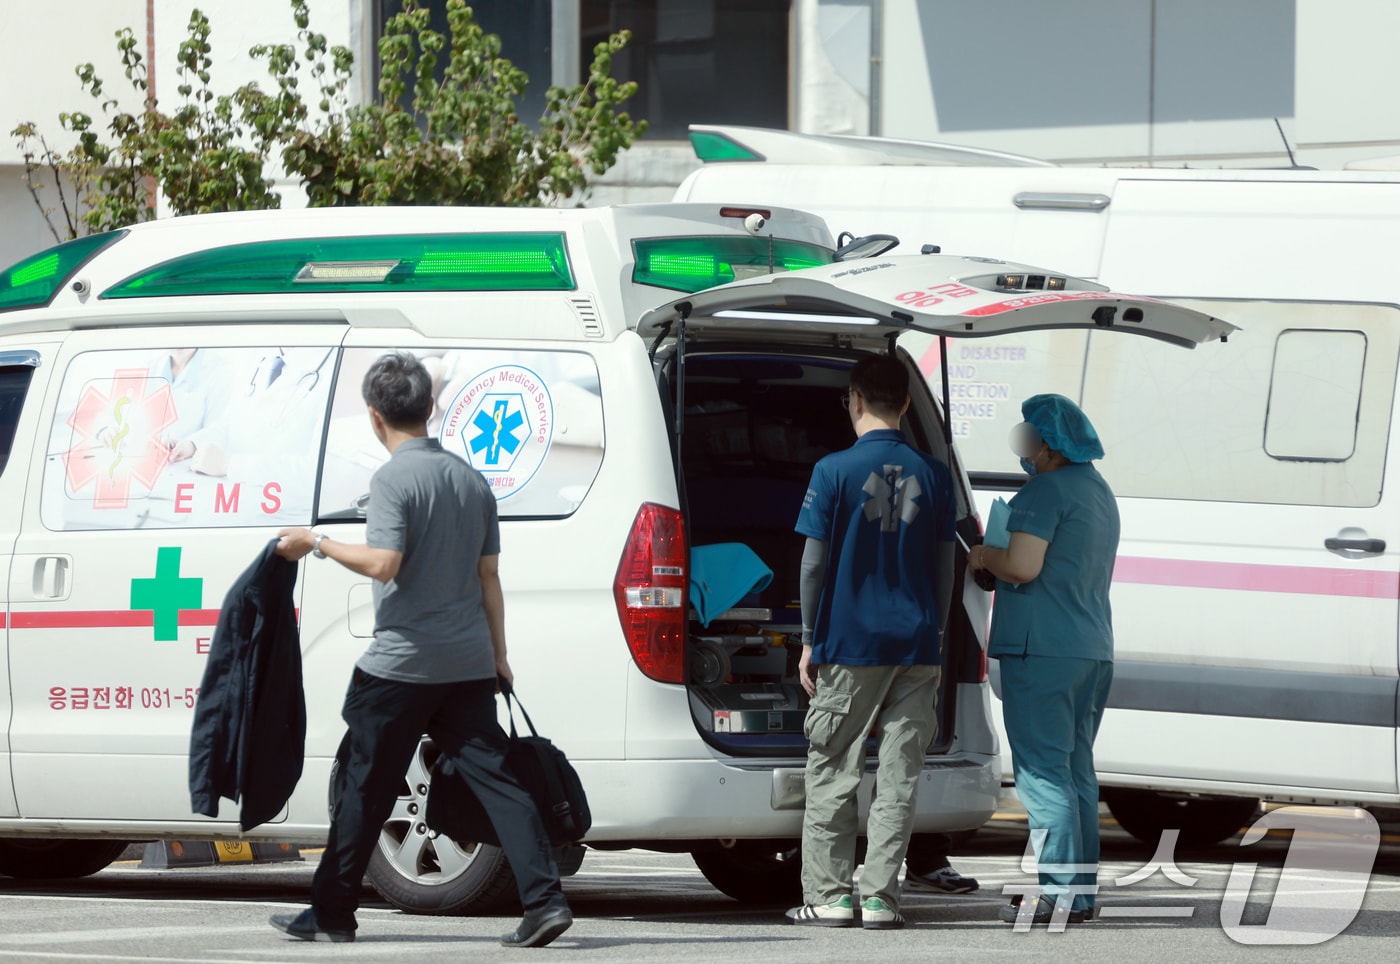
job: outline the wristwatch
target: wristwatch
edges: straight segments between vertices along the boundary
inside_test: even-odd
[[[321,547],[321,542],[327,537],[322,533],[317,533],[314,538],[313,543],[312,553],[316,558],[321,559],[327,558]]]

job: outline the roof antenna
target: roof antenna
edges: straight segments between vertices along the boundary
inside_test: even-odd
[[[1290,169],[1298,169],[1299,165],[1297,163],[1286,136],[1283,130],[1278,117],[1275,117],[1274,120],[1279,133],[1290,161]]]

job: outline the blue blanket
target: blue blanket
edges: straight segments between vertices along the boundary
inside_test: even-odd
[[[766,588],[772,580],[773,574],[752,549],[741,543],[724,543],[692,547],[690,554],[690,602],[704,626],[748,595]]]

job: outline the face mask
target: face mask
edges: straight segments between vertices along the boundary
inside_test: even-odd
[[[1036,468],[1030,460],[1037,455],[1042,444],[1042,439],[1040,433],[1031,423],[1023,421],[1014,427],[1010,433],[1009,444],[1013,453],[1019,457],[1021,468],[1029,475],[1033,477],[1036,473]]]

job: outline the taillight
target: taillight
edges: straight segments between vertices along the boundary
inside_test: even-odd
[[[614,584],[615,599],[623,631],[633,658],[641,671],[650,678],[666,683],[683,683],[685,678],[686,602],[688,587],[687,553],[682,514],[678,510],[644,502],[636,516],[619,564]]]

